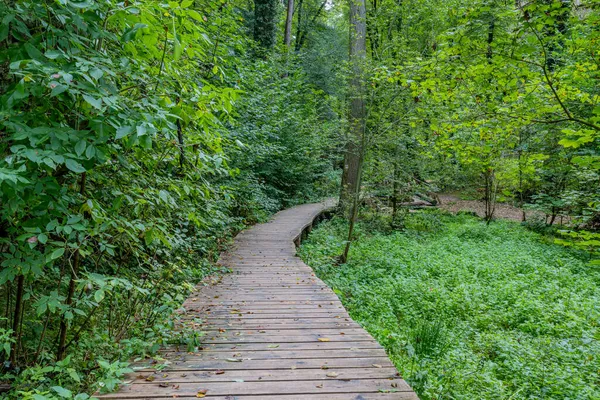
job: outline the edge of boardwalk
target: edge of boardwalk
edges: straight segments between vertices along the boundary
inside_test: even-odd
[[[230,268],[232,272],[223,276],[213,285],[200,284],[183,305],[182,323],[205,334],[201,338],[202,345],[192,352],[187,352],[185,346],[168,346],[158,354],[169,362],[167,368],[159,372],[153,370],[151,360],[135,363],[136,372],[128,376],[130,383],[117,392],[99,397],[107,399],[132,399],[203,398],[217,400],[249,399],[308,400],[369,400],[414,400],[418,398],[398,373],[382,347],[358,324],[352,320],[333,291],[315,275],[312,269],[296,256],[296,247],[321,215],[332,210],[336,203],[330,200],[321,203],[300,205],[277,213],[268,223],[256,225],[238,234],[229,250],[221,255],[220,263]]]

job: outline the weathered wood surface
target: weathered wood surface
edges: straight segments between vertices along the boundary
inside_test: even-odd
[[[193,399],[202,398],[216,400],[250,399],[283,400],[359,400],[418,399],[410,388],[400,377],[381,346],[349,316],[337,297],[296,255],[295,245],[322,212],[331,207],[331,202],[299,206],[280,212],[269,223],[258,225],[239,234],[229,252],[222,255],[220,263],[233,270],[213,286],[200,285],[184,304],[182,323],[188,324],[203,333],[200,347],[189,353],[185,346],[172,346],[161,350],[160,356],[169,361],[168,367],[158,373],[150,360],[136,363],[136,372],[128,376],[129,383],[118,392],[100,397],[107,399]]]

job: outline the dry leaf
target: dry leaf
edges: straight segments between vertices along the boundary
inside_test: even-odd
[[[241,359],[233,358],[227,358],[226,361],[231,362],[242,362],[242,360]]]
[[[158,387],[159,385],[159,387],[163,387],[165,388],[171,386],[167,383],[166,383],[162,382],[164,383],[159,383]]]
[[[323,342],[328,342],[331,340],[328,338],[318,338],[318,341]]]
[[[321,385],[316,385],[317,388],[323,388],[323,384],[319,384]]]
[[[145,380],[149,382],[151,382],[155,380],[155,377],[151,375],[151,376],[146,377]]]
[[[329,377],[334,378],[338,376],[338,374],[334,372],[329,372],[331,373],[327,373],[326,376]]]
[[[291,369],[294,370],[298,367],[295,366],[292,366]]]
[[[382,368],[382,366],[378,364],[372,364],[373,367],[378,368]]]
[[[223,370],[216,370],[215,373],[216,375],[220,375],[225,373],[225,371]]]
[[[208,389],[199,389],[196,395],[197,398],[202,398],[206,397],[206,395],[208,391]]]
[[[329,369],[330,368],[326,365],[322,365],[321,368],[322,369],[327,370],[325,369]]]
[[[271,348],[278,348],[279,346],[280,345],[271,344],[273,345],[269,345],[266,347]]]

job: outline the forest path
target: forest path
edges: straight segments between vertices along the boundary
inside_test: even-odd
[[[239,234],[230,250],[221,257],[220,263],[231,268],[232,273],[224,276],[217,284],[210,286],[199,285],[194,293],[184,302],[184,319],[206,334],[200,338],[202,346],[194,352],[187,352],[184,346],[162,350],[162,356],[170,361],[169,367],[159,372],[149,365],[138,364],[139,369],[129,377],[130,382],[118,392],[99,397],[107,399],[186,399],[198,398],[226,400],[240,399],[315,400],[419,399],[398,373],[381,346],[349,316],[334,292],[315,276],[314,272],[296,256],[295,246],[318,218],[333,206],[332,201],[298,206],[280,212],[268,223],[257,225]]]

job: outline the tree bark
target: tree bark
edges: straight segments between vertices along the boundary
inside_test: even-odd
[[[288,52],[291,46],[292,26],[294,10],[294,0],[288,0],[287,5],[287,12],[285,28],[284,40],[284,44],[286,47],[286,49]]]
[[[303,11],[302,13],[303,5],[303,0],[299,0],[298,4],[297,13],[298,14],[297,21],[297,26],[295,43],[294,52],[298,52],[300,48],[300,41],[302,30],[302,23]]]
[[[344,158],[344,167],[342,176],[340,202],[340,206],[347,217],[351,217],[352,201],[360,179],[359,175],[361,154],[361,145],[364,136],[366,108],[364,95],[365,89],[363,79],[364,62],[366,58],[366,13],[365,0],[350,0],[350,48],[349,55],[352,71],[350,82],[349,129]]]
[[[22,314],[22,306],[24,290],[24,275],[19,275],[17,279],[17,290],[15,303],[15,307],[13,317],[12,333],[14,340],[11,351],[10,358],[13,365],[17,362],[20,338],[19,328],[21,324]]]
[[[366,58],[366,9],[365,0],[350,0],[350,46],[349,57],[352,70],[350,82],[349,130],[344,163],[344,170],[342,176],[342,191],[339,205],[350,220],[350,224],[345,248],[340,258],[340,263],[346,263],[352,241],[354,229],[358,214],[362,169],[366,147],[366,137],[365,126],[366,112],[364,74],[364,65]]]

